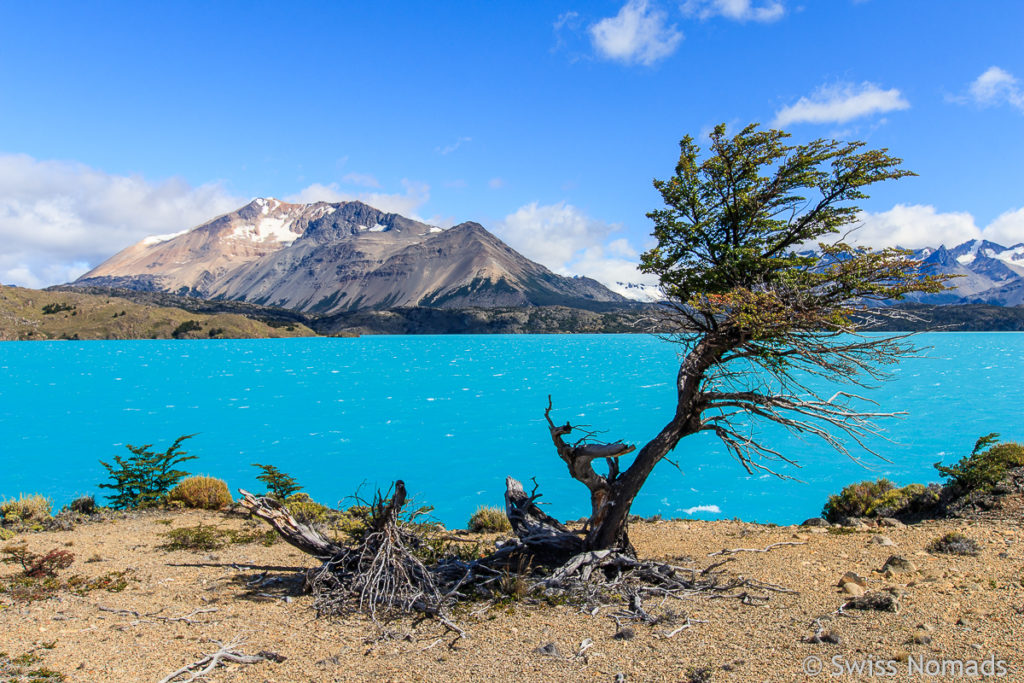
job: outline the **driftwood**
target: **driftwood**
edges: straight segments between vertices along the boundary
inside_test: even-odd
[[[267,660],[280,662],[286,659],[277,653],[264,652],[254,655],[247,655],[235,650],[242,645],[241,641],[235,641],[225,645],[218,642],[221,646],[219,650],[179,669],[164,677],[159,683],[170,683],[183,676],[188,676],[188,678],[181,678],[179,683],[189,683],[209,674],[218,666],[226,662],[242,664],[252,664]]]
[[[258,497],[241,488],[237,490],[242,496],[240,503],[253,515],[269,523],[285,541],[302,551],[324,561],[333,560],[348,550],[330,541],[317,531],[295,519],[280,501],[266,496]]]
[[[583,540],[558,521],[543,512],[535,502],[540,494],[527,495],[520,481],[507,476],[505,493],[506,515],[519,542],[532,554],[548,557],[568,558],[584,550]]]

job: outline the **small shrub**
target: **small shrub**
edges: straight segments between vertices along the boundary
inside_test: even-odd
[[[868,517],[872,518],[893,517],[903,514],[917,512],[935,504],[939,499],[938,487],[929,487],[919,484],[911,484],[900,488],[887,479],[882,478],[876,481],[865,481],[847,486],[837,495],[830,496],[821,514],[830,522],[836,523],[846,517]]]
[[[114,455],[116,467],[105,462],[99,461],[108,471],[114,483],[100,483],[100,487],[114,490],[115,494],[109,497],[113,508],[118,509],[130,509],[156,506],[165,502],[169,491],[189,472],[173,469],[178,464],[196,458],[180,450],[182,442],[196,435],[182,435],[163,453],[150,452],[151,444],[137,447],[129,444],[125,447],[134,455],[126,459]]]
[[[165,550],[187,550],[198,551],[219,549],[227,545],[230,535],[229,531],[213,526],[199,524],[195,526],[177,528],[161,534],[167,541],[159,547]]]
[[[862,517],[867,516],[867,512],[878,499],[896,487],[892,482],[884,478],[874,482],[865,481],[847,486],[837,495],[830,496],[823,509],[823,516],[829,521],[834,523],[844,517]]]
[[[25,544],[6,546],[0,553],[4,556],[0,561],[10,564],[19,564],[25,577],[36,579],[56,577],[58,572],[71,566],[74,560],[74,555],[68,551],[57,549],[53,549],[43,555],[39,555],[28,550]]]
[[[51,518],[52,500],[40,494],[34,494],[28,495],[22,494],[16,499],[0,501],[0,517],[4,523],[19,522],[26,524],[39,523]]]
[[[946,467],[936,462],[934,466],[944,478],[950,479],[951,483],[965,492],[979,491],[984,492],[989,491],[1005,477],[1010,469],[1024,466],[1024,445],[1013,442],[996,443],[999,433],[992,433],[978,439],[971,454],[952,467]]]
[[[248,532],[221,528],[217,526],[199,524],[195,526],[177,528],[161,534],[168,541],[157,547],[169,551],[179,550],[202,551],[216,550],[232,544],[260,543],[266,546],[271,545],[277,541],[278,536],[276,532],[272,530],[263,531],[261,526],[255,531]]]
[[[290,495],[285,501],[285,507],[299,522],[309,525],[320,525],[328,523],[333,511],[326,506],[316,502],[306,493],[301,492]]]
[[[94,497],[90,495],[86,495],[75,499],[70,503],[69,508],[74,512],[85,515],[90,515],[95,513],[97,508]]]
[[[253,464],[251,465],[262,470],[262,474],[258,475],[256,479],[266,484],[269,495],[281,501],[284,501],[301,490],[303,487],[299,485],[295,479],[272,465]]]
[[[934,540],[929,544],[928,549],[930,552],[947,554],[975,556],[979,554],[980,550],[978,543],[974,540],[961,533],[955,532],[949,532],[943,536]]]
[[[473,514],[470,518],[468,524],[468,530],[475,532],[506,532],[511,531],[511,526],[509,521],[503,510],[497,507],[487,506],[480,506]]]
[[[225,481],[213,477],[197,475],[185,478],[174,487],[168,495],[168,501],[180,501],[184,507],[189,508],[216,510],[230,505],[233,501]]]

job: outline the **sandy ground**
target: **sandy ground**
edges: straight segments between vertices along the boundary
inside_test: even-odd
[[[764,553],[740,552],[727,566],[730,572],[794,589],[798,594],[771,593],[768,603],[757,606],[699,596],[663,605],[691,617],[692,627],[666,637],[680,625],[632,625],[634,638],[617,640],[611,607],[593,616],[571,606],[512,604],[473,615],[477,603],[457,617],[470,636],[462,641],[430,622],[391,624],[398,638],[379,640],[374,625],[361,618],[331,621],[314,617],[310,596],[303,594],[298,570],[314,565],[311,559],[283,543],[234,545],[212,552],[158,550],[167,529],[204,523],[236,528],[253,523],[214,512],[151,513],[134,519],[81,525],[73,531],[24,534],[4,545],[23,540],[36,553],[60,547],[76,554],[68,573],[92,576],[130,568],[135,578],[123,592],[93,591],[81,597],[65,592],[47,600],[19,604],[0,594],[0,649],[10,658],[30,651],[45,666],[80,682],[155,681],[219,648],[215,642],[242,641],[237,650],[251,654],[266,650],[286,657],[285,661],[219,667],[206,681],[496,681],[583,680],[686,681],[691,668],[711,668],[713,681],[902,680],[956,680],[954,664],[946,663],[946,676],[936,675],[943,660],[1002,660],[1009,674],[1001,680],[1024,680],[1024,531],[1019,514],[1005,520],[928,522],[906,528],[834,533],[821,529],[765,526],[738,522],[645,522],[632,525],[630,533],[641,555],[704,567],[721,558],[707,555],[726,548],[763,548],[774,543],[793,542]],[[840,643],[808,644],[815,619],[834,613],[848,598],[835,584],[847,570],[863,576],[871,589],[894,587],[903,593],[899,613],[850,611],[827,624]],[[980,557],[932,555],[924,550],[932,539],[955,529],[981,543]],[[878,571],[893,553],[910,559],[918,570],[887,577]],[[102,608],[168,617],[191,615],[191,623],[106,611]],[[808,657],[818,657],[823,670],[816,678],[803,672]],[[880,677],[869,674],[889,660],[901,660]],[[881,533],[896,543],[891,548],[871,541]],[[862,667],[862,674],[837,675],[843,666]],[[925,665],[925,672],[909,671],[908,657]],[[553,642],[561,656],[537,652]],[[265,574],[266,581],[257,589],[245,584]],[[0,576],[11,576],[16,568],[2,564]],[[587,638],[594,644],[575,657]]]

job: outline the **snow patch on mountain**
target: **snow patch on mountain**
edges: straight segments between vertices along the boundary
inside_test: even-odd
[[[142,243],[147,246],[153,245],[168,241],[185,234],[191,230],[187,229],[175,233],[169,234],[149,236],[143,239]]]
[[[291,230],[294,221],[288,218],[266,217],[255,223],[236,226],[228,236],[229,239],[247,240],[254,242],[265,242],[274,241],[289,244],[295,240],[299,235]],[[264,206],[264,215],[268,207]]]
[[[660,301],[665,299],[659,286],[647,284],[628,282],[621,282],[617,281],[612,283],[606,283],[606,286],[614,292],[633,300],[650,303]]]

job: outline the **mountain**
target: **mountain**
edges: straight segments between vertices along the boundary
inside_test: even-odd
[[[1024,302],[1024,242],[1008,248],[986,240],[971,240],[950,249],[943,246],[918,250],[913,255],[923,261],[924,268],[928,273],[954,275],[958,277],[946,283],[951,288],[938,294],[914,295],[907,298],[924,303],[983,303],[1001,305],[1018,305]]]
[[[545,305],[559,305],[588,308],[628,303],[628,299],[590,278],[560,276],[517,253],[479,224],[469,222],[445,229],[375,209],[360,202],[295,204],[260,198],[235,211],[178,234],[149,237],[123,250],[77,280],[73,285],[111,287],[192,295],[208,299],[236,300],[317,313],[326,313],[407,306],[425,306],[446,308]]]

